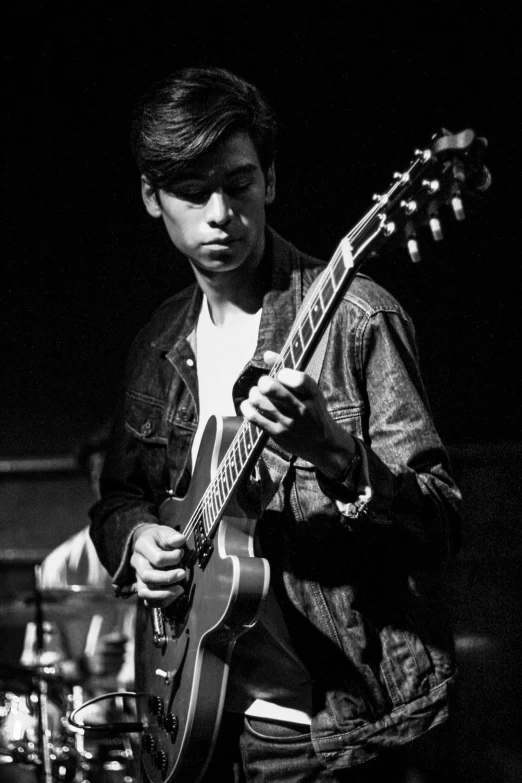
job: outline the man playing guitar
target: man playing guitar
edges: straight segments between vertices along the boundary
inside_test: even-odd
[[[448,459],[432,420],[420,372],[412,322],[395,299],[369,278],[358,273],[333,315],[319,378],[288,366],[271,373],[305,296],[324,264],[299,251],[266,225],[266,207],[275,200],[275,118],[258,89],[221,68],[193,68],[174,73],[146,95],[133,123],[133,148],[140,172],[143,202],[150,215],[163,221],[171,241],[193,270],[196,284],[165,301],[135,340],[127,364],[125,403],[116,422],[101,481],[101,498],[91,510],[93,541],[119,595],[136,592],[146,607],[167,611],[190,592],[189,532],[160,520],[160,506],[189,492],[207,418],[239,415],[266,435],[265,446],[237,493],[237,506],[258,512],[251,554],[264,558],[269,567],[254,620],[234,644],[218,734],[211,759],[201,759],[202,780],[208,783],[279,781],[450,781],[451,775],[444,737],[454,670],[452,642],[435,589],[441,564],[458,548],[460,494],[452,479]],[[154,756],[155,739],[148,740],[152,761],[144,766],[144,780],[187,780],[169,767],[168,752]]]

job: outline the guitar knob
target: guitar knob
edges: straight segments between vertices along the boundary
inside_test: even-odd
[[[177,732],[179,725],[179,721],[177,716],[169,712],[165,717],[163,724],[163,728],[170,734],[174,734]]]
[[[152,734],[146,733],[143,738],[143,748],[145,752],[151,754],[155,752],[157,744],[156,739]]]
[[[163,714],[164,710],[163,699],[158,696],[150,696],[148,702],[149,713],[156,716]]]
[[[167,770],[168,762],[168,758],[166,752],[162,750],[156,752],[154,756],[153,762],[153,766],[157,769],[163,774],[165,774]]]

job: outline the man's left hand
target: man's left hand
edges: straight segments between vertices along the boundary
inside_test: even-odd
[[[284,367],[275,378],[264,374],[250,391],[249,397],[241,403],[241,412],[246,419],[268,433],[281,448],[315,465],[326,477],[335,480],[343,475],[355,452],[355,441],[328,413],[324,397],[316,382],[305,373]],[[278,358],[278,354],[267,350],[263,357],[269,367],[273,367]]]

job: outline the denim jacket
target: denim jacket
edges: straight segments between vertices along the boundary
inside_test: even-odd
[[[356,471],[343,482],[326,481],[307,460],[292,458],[269,440],[261,458],[261,481],[245,490],[245,500],[259,490],[265,510],[257,528],[261,549],[270,562],[272,585],[282,606],[295,647],[314,678],[312,733],[315,750],[326,765],[338,769],[364,762],[382,750],[411,740],[447,718],[449,689],[455,674],[452,640],[441,601],[442,565],[458,546],[460,494],[451,477],[447,455],[434,426],[420,373],[413,324],[393,296],[367,277],[357,275],[333,318],[319,383],[331,416],[354,436],[360,458]],[[190,479],[190,450],[198,419],[198,389],[193,337],[202,297],[195,285],[166,301],[136,338],[129,357],[124,396],[102,476],[102,499],[91,509],[91,536],[119,595],[132,590],[134,575],[129,563],[131,534],[139,523],[158,521],[158,508],[170,489],[182,497]],[[264,350],[281,350],[303,298],[322,265],[268,229],[265,261],[271,268],[271,287],[265,296],[256,351],[233,388],[238,403],[265,370]]]

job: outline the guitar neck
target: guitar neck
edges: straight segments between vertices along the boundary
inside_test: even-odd
[[[282,368],[304,370],[342,298],[364,261],[384,244],[398,240],[407,245],[413,260],[418,260],[415,235],[416,226],[429,225],[436,240],[440,239],[440,226],[437,216],[439,205],[451,204],[458,220],[463,219],[461,189],[470,175],[486,171],[480,162],[486,142],[475,138],[474,132],[469,129],[455,135],[444,132],[431,149],[416,150],[414,160],[406,171],[394,175],[394,181],[386,194],[374,196],[374,205],[351,231],[343,238],[312,292],[303,305],[275,364],[269,374],[274,378]],[[264,445],[268,436],[253,424],[244,421],[218,468],[215,478],[208,487],[196,512],[194,527],[200,527],[202,534],[208,538],[212,537],[230,499],[242,480],[252,468]],[[483,191],[490,185],[485,185],[476,187],[476,191]],[[471,151],[475,149],[476,163]],[[464,173],[467,164],[469,174]]]

